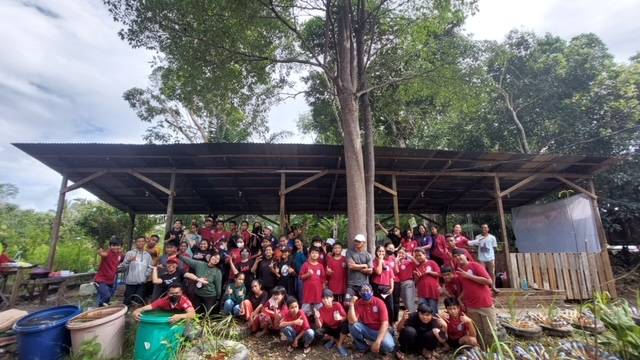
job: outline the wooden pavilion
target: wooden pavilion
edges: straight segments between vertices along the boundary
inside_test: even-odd
[[[345,166],[342,146],[287,144],[174,144],[168,145],[19,143],[13,145],[63,175],[52,233],[49,266],[53,265],[66,193],[82,187],[114,207],[129,213],[132,228],[136,214],[166,214],[168,229],[175,214],[232,214],[279,215],[281,227],[289,213],[346,214],[347,204]],[[425,214],[443,214],[481,212],[497,212],[501,222],[500,230],[505,262],[512,285],[518,287],[522,278],[541,288],[565,291],[567,299],[586,299],[597,290],[606,290],[616,295],[606,244],[605,232],[598,214],[598,235],[603,251],[599,254],[510,254],[504,213],[515,207],[526,205],[562,188],[570,188],[591,198],[593,207],[597,215],[597,198],[592,179],[594,175],[615,163],[616,159],[578,155],[531,155],[504,153],[481,153],[399,148],[376,148],[376,213],[392,214],[397,226],[401,212],[425,218]]]

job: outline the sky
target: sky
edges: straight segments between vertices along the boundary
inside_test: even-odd
[[[21,0],[1,0],[0,6],[0,90],[0,183],[11,183],[19,186],[20,194],[12,201],[24,208],[47,210],[55,208],[61,179],[60,175],[13,147],[12,142],[72,142],[141,143],[145,127],[122,98],[122,93],[130,87],[146,87],[153,53],[146,50],[133,49],[117,36],[119,25],[115,24],[100,0],[71,1]],[[502,40],[509,30],[514,28],[542,33],[549,32],[567,39],[584,32],[593,32],[602,38],[618,61],[624,61],[640,49],[640,23],[636,20],[640,11],[640,0],[615,0],[607,2],[598,0],[480,0],[478,13],[467,21],[464,29],[478,39]],[[308,143],[313,139],[296,132],[296,121],[308,109],[302,95],[273,107],[269,113],[269,126],[272,131],[287,130],[297,133],[285,142]],[[75,190],[69,198],[92,198],[85,190]]]

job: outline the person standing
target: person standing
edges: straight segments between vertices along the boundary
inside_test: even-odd
[[[319,261],[320,249],[316,247],[312,247],[309,252],[309,259],[302,267],[299,274],[300,279],[303,281],[303,297],[301,310],[308,316],[313,315],[313,309],[317,309],[320,305],[322,301],[322,296],[323,286],[325,282],[325,270],[323,265]]]
[[[415,312],[416,308],[415,295],[416,297],[415,283],[413,279],[413,274],[416,265],[413,258],[408,254],[404,248],[398,249],[398,256],[395,263],[395,273],[400,284],[400,297],[407,310],[412,313]]]
[[[362,234],[357,234],[354,238],[355,245],[353,249],[348,250],[346,255],[348,272],[347,283],[347,293],[344,300],[349,300],[350,297],[356,295],[360,292],[360,288],[364,285],[369,285],[369,277],[373,272],[373,258],[371,254],[366,251],[366,237]]]
[[[270,293],[273,288],[275,287],[280,276],[278,264],[275,260],[272,248],[268,245],[264,250],[264,255],[258,256],[255,261],[251,269],[257,279],[260,279],[264,290]]]
[[[453,253],[460,266],[456,273],[461,285],[463,306],[465,306],[466,312],[476,325],[485,349],[489,349],[493,341],[493,334],[496,329],[496,313],[493,302],[491,287],[493,283],[491,277],[483,266],[478,263],[468,261],[464,253],[461,249],[455,249]]]
[[[456,224],[453,229],[453,235],[455,239],[456,245],[456,247],[461,248],[467,249],[469,245],[469,239],[464,235],[462,231],[462,227],[460,224]]]
[[[172,242],[176,244],[176,246],[181,242],[184,236],[184,231],[182,221],[178,219],[179,220],[175,220],[174,225],[170,231],[166,234],[165,238],[165,242]]]
[[[327,258],[326,271],[328,280],[327,283],[327,288],[331,290],[333,294],[333,298],[336,302],[341,303],[343,302],[347,286],[347,266],[346,257],[342,255],[342,245],[339,243],[334,243],[332,250],[332,255]]]
[[[101,260],[98,271],[96,274],[94,281],[97,288],[97,307],[108,305],[116,289],[116,283],[118,271],[118,266],[123,259],[122,252],[122,241],[113,235],[109,241],[109,250],[99,249],[98,254],[101,258]]]
[[[391,326],[394,322],[394,299],[393,295],[394,287],[394,267],[395,267],[393,255],[387,255],[385,246],[378,246],[376,250],[376,257],[373,263],[373,273],[371,277],[371,283],[374,295],[379,298],[385,303],[388,314],[388,319]],[[392,248],[393,244],[389,243]]]
[[[492,289],[495,293],[499,293],[495,286],[495,252],[494,250],[497,246],[497,242],[496,237],[489,233],[490,230],[488,224],[482,224],[481,229],[482,233],[476,236],[475,240],[469,241],[469,245],[474,246],[478,246],[478,260],[483,264],[487,271],[491,275],[492,285]]]
[[[155,300],[163,296],[168,290],[173,283],[183,284],[184,272],[179,269],[179,260],[174,257],[167,260],[166,270],[159,275],[157,267],[152,267],[152,281],[154,285],[154,291],[152,296],[152,300]]]
[[[184,277],[195,281],[196,285],[194,302],[197,310],[204,314],[208,315],[217,304],[217,302],[221,295],[222,279],[222,274],[218,266],[220,259],[220,255],[215,252],[207,263],[182,256],[179,259],[189,265],[194,272],[185,274]]]
[[[425,254],[420,250],[415,251],[415,258],[418,263],[414,272],[414,278],[416,282],[417,294],[420,303],[426,303],[429,308],[431,309],[433,314],[438,314],[438,301],[440,293],[439,279],[440,275],[440,269],[437,263],[432,260],[428,260]]]
[[[213,228],[213,218],[209,217],[205,219],[205,227],[201,228],[199,233],[201,237],[202,240],[206,240],[211,245],[213,241],[213,234],[215,230]]]
[[[124,257],[124,260],[119,267],[126,269],[124,303],[125,305],[130,306],[134,303],[140,305],[144,303],[145,287],[151,272],[152,260],[150,255],[145,250],[145,242],[146,240],[144,236],[138,236],[135,241],[135,248],[127,252]]]
[[[430,259],[436,262],[440,266],[444,265],[444,260],[446,257],[447,248],[446,241],[445,237],[438,232],[438,227],[434,225],[431,228],[431,241],[432,245],[430,254],[428,254]]]

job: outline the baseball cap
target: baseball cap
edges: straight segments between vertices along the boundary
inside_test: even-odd
[[[122,245],[122,241],[119,238],[114,235],[110,238],[109,243],[111,245]]]
[[[326,244],[331,245],[329,246],[333,246],[335,243],[335,239],[331,238],[329,238],[326,240]]]
[[[267,225],[266,228],[267,229],[271,230],[272,231],[273,231],[273,227],[271,225]]]
[[[357,234],[354,238],[354,240],[360,242],[364,242],[366,241],[366,237],[362,234]]]
[[[179,264],[179,263],[178,259],[174,258],[170,258],[167,260],[167,264]]]
[[[322,293],[323,298],[333,297],[334,295],[332,291],[329,289],[327,288],[323,290],[323,295]]]

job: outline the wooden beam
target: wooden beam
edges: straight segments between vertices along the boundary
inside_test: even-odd
[[[435,176],[434,178],[430,180],[430,181],[414,198],[410,203],[407,208],[407,209],[411,209],[429,188],[438,180],[440,176]],[[453,164],[453,160],[449,160],[445,166],[441,169],[441,171],[445,171],[446,170]],[[425,163],[423,167],[426,166],[426,162],[429,160],[425,160]]]
[[[173,224],[174,208],[175,191],[176,173],[171,174],[169,194],[167,204],[167,211],[165,229],[165,234],[169,232]]]
[[[94,173],[78,181],[73,183],[72,185],[68,186],[62,191],[66,192],[64,193],[72,191],[81,187],[85,184],[107,173],[106,171],[101,171]]]
[[[130,174],[139,179],[149,184],[168,195],[172,195],[172,190],[166,188],[160,184],[149,178],[137,172],[131,170]],[[175,177],[175,173],[171,173],[172,177],[172,179]]]
[[[128,248],[126,249],[131,250],[132,248],[133,242],[135,234],[135,224],[136,216],[135,212],[128,212],[129,218],[128,229],[127,234],[128,238],[127,240]]]
[[[510,274],[511,269],[508,237],[505,218],[504,211],[501,194],[500,181],[497,175],[494,179],[495,193],[498,211],[500,222],[501,237],[504,243],[504,247],[505,253],[507,270]],[[510,283],[511,280],[511,273],[508,277]],[[512,286],[516,286],[519,284],[509,284]]]
[[[590,191],[587,190],[571,181],[570,181],[565,178],[561,176],[553,176],[557,179],[561,181],[572,188],[588,196],[593,200],[597,200],[597,197],[594,192]]]
[[[612,297],[617,297],[617,292],[615,284],[615,279],[612,270],[608,250],[608,243],[602,220],[600,215],[597,197],[592,199],[592,207],[595,214],[596,224],[598,236],[600,240],[603,264],[606,277],[609,279],[606,283],[601,283],[601,287],[607,289]],[[590,192],[595,195],[596,193],[593,179],[589,179],[588,182]]]
[[[290,192],[302,187],[307,184],[316,180],[328,174],[328,170],[324,170],[311,176],[287,188],[282,189],[284,188],[281,187],[280,196],[285,195],[289,193]],[[285,176],[285,173],[281,173],[281,176]]]
[[[374,182],[374,186],[392,195],[393,196],[397,196],[397,192],[394,190],[388,187],[377,182]]]
[[[414,213],[414,215],[419,217],[430,222],[435,224],[439,226],[443,226],[443,224],[433,219],[418,213]]]
[[[52,226],[51,238],[47,264],[49,271],[53,271],[54,262],[57,249],[57,245],[59,240],[60,230],[65,203],[65,198],[66,192],[64,191],[67,187],[67,175],[63,174],[59,193],[57,207],[56,212]]]
[[[399,206],[398,201],[397,184],[397,180],[395,175],[393,175],[392,178],[392,189],[394,193],[393,196],[393,201],[394,221],[396,226],[400,228],[400,221]]]
[[[280,196],[279,210],[280,230],[281,235],[285,233],[286,213],[286,173],[281,173]],[[308,177],[305,181],[309,179]],[[295,184],[297,185],[301,183]],[[299,186],[303,186],[303,184]],[[315,176],[318,174],[314,175]]]
[[[538,179],[544,176],[543,175],[537,174],[536,175],[532,175],[517,183],[506,190],[500,193],[500,197],[504,197],[507,196],[513,192],[532,182],[537,179]]]
[[[329,200],[328,211],[331,211],[332,206],[336,190],[338,177],[339,176],[337,173],[334,175],[334,179],[332,184],[330,197]],[[340,169],[342,157],[338,157],[338,161],[337,164],[336,169]]]

